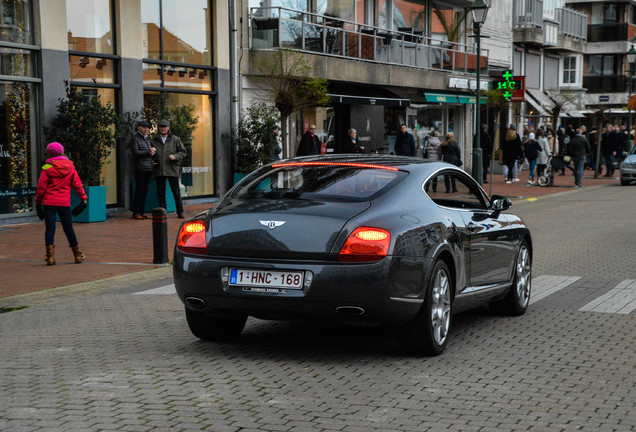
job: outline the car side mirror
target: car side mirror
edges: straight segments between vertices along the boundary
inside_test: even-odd
[[[511,201],[506,197],[498,195],[493,195],[491,198],[491,209],[497,211],[502,211],[506,210],[512,206]]]

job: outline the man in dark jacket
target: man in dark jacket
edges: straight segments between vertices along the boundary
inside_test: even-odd
[[[483,172],[482,170],[483,178],[483,183],[487,183],[488,170],[490,166],[492,150],[493,148],[492,141],[490,137],[487,132],[487,125],[482,123],[481,127],[480,142],[480,147],[482,150],[482,164]]]
[[[152,176],[153,164],[153,157],[156,152],[156,148],[152,147],[148,138],[149,124],[147,121],[140,121],[137,127],[137,131],[133,136],[130,143],[130,148],[133,156],[135,176],[135,190],[131,209],[133,219],[143,220],[149,218],[145,214],[145,205],[149,184]]]
[[[358,145],[357,140],[357,133],[356,129],[351,128],[348,132],[348,137],[343,141],[337,143],[335,147],[335,153],[342,154],[362,153],[364,151],[364,147]]]
[[[407,132],[407,126],[404,124],[402,124],[399,132],[396,138],[395,145],[395,155],[416,156],[415,143],[413,135]]]
[[[571,139],[569,143],[568,142],[567,152],[573,159],[575,171],[575,187],[581,187],[581,183],[583,175],[586,157],[590,150],[590,146],[586,138],[582,134],[582,130],[577,127],[575,137]]]
[[[605,177],[611,177],[614,173],[613,160],[616,154],[617,140],[617,136],[614,132],[614,127],[611,123],[607,123],[605,132],[602,134],[601,149],[601,153],[605,161],[606,165],[606,172]]]
[[[159,133],[152,139],[151,144],[156,148],[155,163],[153,173],[156,179],[157,187],[157,194],[159,206],[166,209],[166,197],[165,193],[166,181],[168,181],[174,197],[178,219],[184,219],[184,214],[180,191],[179,179],[180,175],[180,163],[187,155],[187,151],[179,137],[169,134],[170,128],[170,123],[166,120],[161,120],[158,125]]]
[[[321,152],[321,143],[319,139],[315,134],[316,130],[316,126],[314,124],[310,124],[308,129],[302,137],[295,156],[319,155]]]

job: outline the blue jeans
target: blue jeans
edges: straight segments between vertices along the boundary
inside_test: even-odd
[[[574,158],[575,176],[575,185],[576,185],[580,186],[583,177],[585,162],[585,157],[576,157],[578,158]]]
[[[45,219],[45,245],[54,245],[55,243],[54,239],[56,228],[56,215],[59,215],[63,230],[71,247],[77,246],[78,242],[73,228],[71,214],[71,209],[69,205],[68,207],[62,206],[50,206],[44,205]]]
[[[536,158],[530,161],[529,162],[529,178],[530,180],[534,180],[535,176],[534,174],[538,159]]]

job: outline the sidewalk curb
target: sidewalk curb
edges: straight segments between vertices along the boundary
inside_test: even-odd
[[[91,281],[70,285],[31,292],[2,298],[0,298],[0,307],[8,307],[29,306],[34,302],[46,302],[55,299],[60,295],[71,293],[78,294],[92,294],[104,290],[127,288],[131,285],[154,281],[163,279],[172,278],[172,266],[168,266],[155,269],[147,270]]]

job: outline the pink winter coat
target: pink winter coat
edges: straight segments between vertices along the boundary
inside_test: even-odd
[[[48,159],[42,169],[38,183],[35,201],[44,205],[70,207],[71,203],[71,187],[74,188],[81,200],[87,200],[87,196],[72,161],[68,160],[65,156],[57,156]]]

